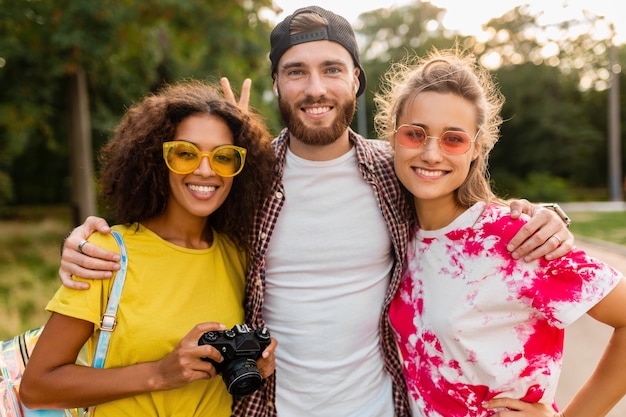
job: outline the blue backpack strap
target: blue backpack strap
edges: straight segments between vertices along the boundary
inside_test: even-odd
[[[111,292],[109,298],[106,310],[101,319],[100,333],[94,356],[92,362],[92,367],[97,368],[103,368],[112,331],[116,328],[116,314],[125,280],[128,264],[128,260],[126,248],[121,235],[115,231],[110,232],[119,245],[121,259],[120,268],[115,277]]]

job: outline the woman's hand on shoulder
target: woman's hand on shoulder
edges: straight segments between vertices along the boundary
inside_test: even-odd
[[[523,213],[528,214],[531,218],[510,241],[507,248],[514,259],[523,259],[526,263],[543,257],[547,260],[553,260],[566,254],[574,247],[574,237],[560,217],[552,210],[535,205],[526,200],[512,200],[510,203],[512,219],[516,219]]]

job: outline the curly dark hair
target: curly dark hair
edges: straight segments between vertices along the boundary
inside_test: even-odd
[[[183,120],[192,115],[207,114],[219,117],[227,124],[234,137],[234,144],[248,149],[243,171],[234,177],[232,189],[224,203],[211,215],[207,226],[229,237],[242,248],[250,249],[247,245],[247,235],[252,227],[255,211],[270,189],[275,165],[275,156],[270,143],[272,138],[262,118],[251,110],[246,114],[225,99],[217,86],[195,80],[187,81],[179,84],[166,86],[158,92],[145,97],[142,101],[130,107],[115,130],[113,137],[100,151],[101,167],[99,181],[101,197],[117,223],[129,224],[150,219],[164,211],[170,194],[168,178],[169,172],[163,158],[162,144],[174,138],[176,128]]]

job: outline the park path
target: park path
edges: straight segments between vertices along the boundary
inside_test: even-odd
[[[585,315],[571,326],[566,329],[563,369],[557,394],[557,403],[562,409],[591,374],[597,363],[612,332],[611,328]],[[611,265],[622,272],[626,277],[626,247],[621,247],[603,244],[602,242],[590,241],[576,237],[576,245],[590,255],[599,259]],[[606,417],[626,417],[626,399],[622,399]]]

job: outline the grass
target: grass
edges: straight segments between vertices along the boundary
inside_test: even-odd
[[[583,236],[606,241],[624,246],[626,246],[626,211],[621,212],[578,212],[568,213],[572,219],[571,232],[576,236]]]
[[[58,277],[59,259],[59,246],[63,237],[71,228],[69,220],[63,220],[54,216],[43,216],[36,220],[0,220],[0,341],[24,330],[44,324],[49,314],[44,311],[44,306],[54,293],[61,281]]]
[[[59,245],[65,233],[71,229],[69,210],[62,208],[46,208],[37,210],[21,210],[18,215],[11,219],[0,220],[0,341],[22,331],[44,324],[48,315],[43,309],[60,284],[58,276],[59,260]],[[571,231],[577,236],[585,236],[626,246],[626,212],[583,212],[569,214],[573,221]]]

